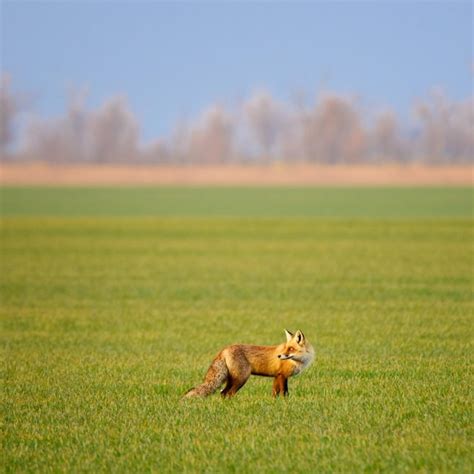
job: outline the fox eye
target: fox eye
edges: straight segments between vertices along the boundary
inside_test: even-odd
[[[292,347],[291,346],[288,350],[288,352],[294,352],[294,348]]]

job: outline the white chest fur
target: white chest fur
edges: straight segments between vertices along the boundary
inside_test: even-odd
[[[315,357],[314,350],[311,350],[306,353],[302,358],[296,361],[293,362],[295,362],[295,366],[294,370],[293,375],[298,375],[311,365]]]

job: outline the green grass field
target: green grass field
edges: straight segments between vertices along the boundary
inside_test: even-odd
[[[1,192],[1,298],[3,367],[3,471],[8,472],[299,472],[473,472],[472,362],[473,260],[472,189],[177,189],[103,189],[3,188]],[[283,329],[302,329],[316,348],[317,360],[302,376],[291,379],[289,400],[271,399],[271,380],[253,376],[233,400],[221,400],[218,395],[204,400],[180,401],[181,394],[200,381],[215,353],[230,342],[273,344],[284,341]]]
[[[217,187],[203,188],[176,187],[106,188],[52,188],[0,188],[0,208],[3,215],[26,216],[39,216],[144,217],[166,216],[171,217],[235,217],[246,218],[255,217],[314,217],[365,218],[472,217],[473,205],[472,189],[466,188],[300,188],[221,188]]]

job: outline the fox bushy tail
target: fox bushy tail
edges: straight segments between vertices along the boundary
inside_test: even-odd
[[[206,374],[203,383],[189,390],[184,396],[184,398],[199,397],[205,397],[213,393],[225,382],[228,377],[229,372],[225,360],[221,357],[217,357],[211,364]]]

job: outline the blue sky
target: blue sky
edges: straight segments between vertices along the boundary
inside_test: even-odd
[[[400,114],[408,113],[414,100],[425,95],[434,87],[442,87],[452,99],[463,99],[472,93],[473,68],[472,33],[472,6],[470,2],[408,2],[218,2],[34,2],[2,1],[2,70],[9,73],[15,89],[30,92],[35,98],[34,108],[44,116],[54,116],[63,112],[68,90],[87,86],[90,106],[96,106],[113,95],[125,95],[141,124],[145,139],[167,134],[179,118],[192,118],[214,101],[232,104],[248,96],[255,90],[265,88],[279,99],[288,100],[303,89],[311,99],[320,86],[342,93],[359,94],[367,105],[394,107]]]

